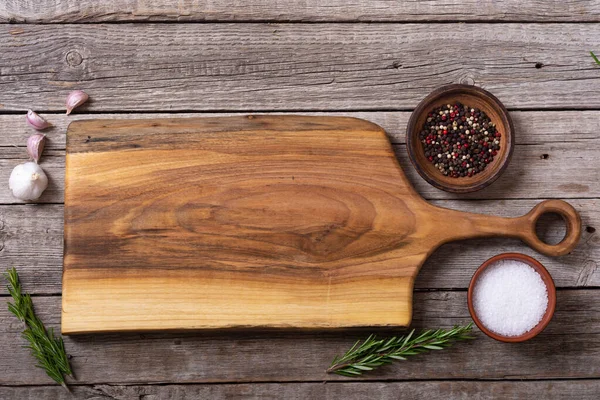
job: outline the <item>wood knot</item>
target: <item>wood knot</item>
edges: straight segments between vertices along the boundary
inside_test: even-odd
[[[543,63],[539,62],[535,64],[535,68],[537,69],[541,69],[544,65]]]
[[[72,50],[67,53],[66,57],[66,61],[69,66],[74,67],[78,66],[82,63],[83,59],[82,55],[77,51],[76,50]]]

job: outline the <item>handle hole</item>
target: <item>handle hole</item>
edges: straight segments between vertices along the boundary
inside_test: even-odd
[[[566,221],[561,215],[553,212],[546,212],[548,213],[541,214],[536,221],[535,228],[536,235],[540,240],[549,245],[555,245],[561,242],[565,238],[567,231]]]

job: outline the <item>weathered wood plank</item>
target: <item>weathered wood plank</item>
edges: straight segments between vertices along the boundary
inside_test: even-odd
[[[600,6],[597,1],[537,1],[523,2],[516,0],[481,2],[475,0],[461,1],[438,0],[425,2],[416,1],[360,0],[349,1],[341,0],[330,0],[326,2],[310,0],[300,2],[288,0],[269,1],[259,0],[246,1],[232,0],[209,1],[199,0],[158,1],[154,0],[114,0],[100,1],[88,0],[49,0],[41,1],[5,0],[0,6],[0,22],[61,23],[87,22],[130,21],[334,21],[496,21],[500,20],[523,21],[600,21]]]
[[[127,386],[113,385],[71,386],[71,394],[57,386],[11,387],[0,387],[0,399],[5,400],[19,399],[24,400],[52,399],[59,400],[83,399],[88,400],[111,399],[181,400],[190,399],[232,400],[239,399],[247,400],[272,398],[292,400],[319,399],[358,399],[373,398],[375,392],[377,399],[390,400],[399,398],[419,400],[425,398],[430,400],[479,399],[500,398],[504,400],[530,398],[540,398],[546,400],[562,399],[595,400],[600,389],[600,380],[568,380],[566,381],[463,381],[375,382],[281,383],[164,385],[135,385]]]
[[[587,51],[600,48],[600,24],[512,24],[303,24],[181,24],[25,25],[1,25],[0,30],[0,52],[2,56],[0,103],[4,110],[64,110],[64,100],[69,89],[78,88],[88,91],[92,100],[83,110],[104,111],[209,110],[364,110],[412,108],[432,89],[443,84],[462,82],[474,83],[490,90],[510,108],[600,108],[600,93],[592,89],[600,85],[600,73]],[[449,44],[461,50],[461,57],[448,50]]]
[[[585,147],[579,142],[552,143],[516,146],[509,166],[500,178],[492,185],[480,191],[459,196],[436,189],[423,180],[412,167],[404,145],[395,145],[394,148],[400,164],[412,185],[425,199],[498,199],[533,198],[593,198],[600,197],[600,186],[596,183],[600,172],[600,165],[595,161],[600,150],[600,140],[585,141]],[[64,149],[46,152],[41,163],[50,180],[49,187],[39,200],[40,203],[59,203],[64,201]],[[24,148],[0,147],[0,182],[7,182],[13,167],[28,159]],[[21,203],[14,199],[7,185],[0,185],[0,204]]]
[[[415,284],[417,289],[466,288],[475,269],[485,260],[501,252],[515,251],[528,254],[540,260],[550,271],[558,287],[579,287],[600,286],[600,271],[597,264],[600,259],[600,234],[596,230],[600,225],[600,200],[572,200],[571,202],[581,213],[584,226],[581,243],[570,255],[556,258],[542,256],[517,240],[507,239],[483,239],[452,243],[442,246],[428,259],[419,274]],[[52,294],[61,293],[63,230],[63,205],[16,205],[0,207],[0,255],[5,266],[14,266],[19,270],[28,291],[33,293]],[[434,204],[445,207],[506,216],[523,214],[534,206],[539,200],[509,200],[503,201],[435,201]],[[547,232],[543,237],[550,242],[557,242],[563,233],[562,223],[553,220],[540,227],[540,232]],[[1,285],[0,293],[5,294],[7,290]]]
[[[370,332],[293,332],[287,331],[214,332],[159,334],[123,334],[70,337],[65,338],[67,351],[73,356],[72,363],[80,384],[105,383],[160,383],[251,382],[255,381],[270,382],[340,380],[345,378],[325,374],[324,370],[335,354],[343,352],[358,338],[363,338]],[[541,379],[564,378],[600,378],[600,308],[600,290],[563,290],[558,292],[556,313],[547,330],[531,341],[516,345],[501,343],[477,333],[478,339],[434,354],[418,356],[408,361],[388,366],[363,377],[368,380],[449,379]],[[34,363],[27,349],[21,348],[20,323],[2,306],[0,312],[0,354],[11,354],[0,359],[0,385],[50,384],[44,372],[33,367]],[[470,321],[464,292],[426,292],[415,294],[415,312],[413,326],[417,328],[447,326]],[[52,326],[59,325],[60,297],[35,297],[35,305],[42,319]]]
[[[555,247],[546,246],[532,234],[522,235],[531,224],[524,218],[515,223],[508,219],[447,210],[430,206],[414,190],[399,169],[385,132],[375,124],[354,118],[297,116],[238,116],[182,120],[101,120],[72,123],[68,132],[65,192],[65,250],[63,276],[63,333],[251,327],[335,328],[365,326],[407,326],[410,322],[413,283],[418,269],[437,243],[482,236],[481,231],[508,237],[521,236],[545,254],[558,256],[569,253],[578,242],[580,227],[578,215],[563,202],[553,202],[570,214],[577,233]],[[283,305],[294,302],[293,310]]]
[[[600,119],[600,111],[513,111],[509,113],[513,119],[516,133],[516,143],[521,145],[528,144],[545,144],[567,142],[576,142],[583,143],[588,140],[600,139],[600,135],[596,126],[593,122]],[[190,113],[96,114],[73,114],[69,116],[62,114],[40,114],[54,125],[45,131],[48,137],[47,149],[64,150],[66,130],[70,122],[81,120],[98,119],[132,119],[209,117],[243,115],[248,113]],[[395,144],[405,144],[406,127],[411,113],[404,111],[341,112],[292,112],[260,113],[266,115],[280,115],[343,116],[361,118],[376,123],[386,130],[391,142]],[[0,146],[24,146],[28,137],[34,132],[25,121],[25,113],[21,115],[0,115]]]

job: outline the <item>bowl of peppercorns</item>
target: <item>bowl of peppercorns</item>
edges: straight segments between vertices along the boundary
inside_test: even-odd
[[[435,90],[420,102],[411,116],[407,128],[406,141],[409,157],[417,172],[429,183],[437,188],[448,192],[459,193],[473,192],[485,188],[496,180],[506,168],[512,155],[514,144],[514,127],[508,111],[496,97],[487,91],[474,86],[454,84],[441,87]]]

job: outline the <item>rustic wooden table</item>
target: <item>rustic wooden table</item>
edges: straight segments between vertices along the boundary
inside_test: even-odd
[[[407,175],[421,194],[434,203],[453,208],[511,216],[523,214],[543,198],[566,199],[580,211],[584,225],[581,243],[570,255],[554,259],[541,256],[515,240],[480,240],[443,246],[427,261],[416,282],[414,328],[446,326],[469,322],[465,291],[474,268],[492,255],[507,251],[523,252],[539,259],[552,273],[558,289],[557,313],[544,333],[523,344],[500,344],[477,332],[478,340],[433,355],[419,356],[353,380],[323,373],[332,357],[369,332],[248,332],[97,335],[65,338],[77,379],[72,382],[73,397],[51,382],[22,345],[19,323],[0,306],[0,399],[114,399],[280,398],[289,399],[336,398],[542,398],[597,398],[600,391],[600,247],[599,168],[600,66],[595,66],[588,51],[600,51],[600,2],[569,0],[530,2],[507,0],[491,2],[356,0],[276,0],[181,0],[166,2],[147,0],[50,0],[41,2],[4,0],[0,5],[0,180],[0,257],[2,268],[16,266],[43,320],[58,328],[60,324],[65,134],[68,123],[77,119],[171,117],[241,113],[287,113],[349,115],[373,121],[386,129]],[[434,189],[417,176],[407,159],[403,133],[411,110],[433,87],[458,82],[480,85],[498,96],[511,111],[518,137],[513,159],[505,174],[489,188],[473,194],[456,196]],[[21,204],[10,196],[6,181],[13,167],[26,159],[24,145],[32,130],[26,126],[24,115],[29,108],[39,111],[55,125],[48,133],[50,142],[42,164],[50,178],[50,185],[38,204]],[[69,118],[64,115],[64,96],[75,87],[89,92],[92,101]],[[563,228],[555,220],[547,220],[539,227],[548,241],[558,240]]]

